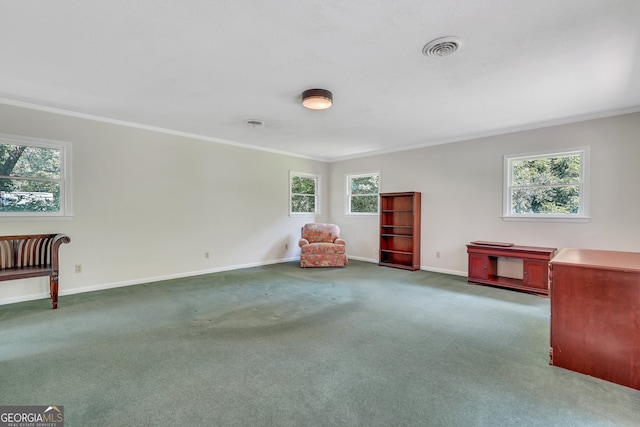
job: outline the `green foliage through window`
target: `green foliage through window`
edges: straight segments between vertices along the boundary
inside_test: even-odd
[[[545,156],[537,156],[514,158],[509,159],[509,183],[508,187],[509,203],[509,215],[543,215],[564,216],[581,214],[581,197],[583,197],[583,169],[584,156],[582,151],[578,152],[564,153]]]
[[[315,176],[309,176],[294,174],[292,173],[290,181],[291,189],[291,213],[317,213],[317,196],[318,178]]]
[[[61,149],[26,145],[16,145],[0,143],[0,212],[57,212],[61,210]]]
[[[350,175],[347,177],[348,183],[348,202],[349,204],[348,213],[357,214],[373,214],[378,213],[379,197],[379,189],[380,177],[378,173],[372,174]]]

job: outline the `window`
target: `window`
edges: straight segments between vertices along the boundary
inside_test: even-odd
[[[0,217],[59,216],[70,215],[70,183],[67,168],[71,154],[71,148],[69,143],[28,138],[5,135],[0,135]]]
[[[589,148],[585,147],[569,151],[516,156],[505,156],[504,219],[522,219],[588,219],[588,184]]]
[[[346,193],[347,197],[347,214],[352,214],[356,215],[363,214],[377,214],[379,211],[379,195],[380,173],[367,173],[365,174],[359,174],[347,175],[347,189]]]
[[[299,214],[319,214],[318,196],[319,192],[319,176],[317,175],[294,172],[290,172],[290,214],[296,215]]]

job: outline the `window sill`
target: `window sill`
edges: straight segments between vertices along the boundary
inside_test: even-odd
[[[314,217],[322,215],[319,213],[291,213],[290,211],[289,216],[290,217]]]
[[[69,221],[73,219],[73,215],[65,215],[47,216],[25,215],[0,215],[0,222],[58,222]]]
[[[560,222],[564,223],[568,222],[577,223],[586,223],[590,221],[590,217],[580,216],[565,217],[549,216],[548,217],[542,216],[502,216],[503,221],[510,222]]]

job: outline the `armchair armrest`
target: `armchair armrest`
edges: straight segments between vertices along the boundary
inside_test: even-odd
[[[303,247],[304,246],[309,245],[309,241],[306,239],[302,238],[301,240],[300,238],[298,245],[299,243],[299,247]]]
[[[346,245],[346,241],[340,238],[337,238],[334,242],[334,244],[342,245]]]

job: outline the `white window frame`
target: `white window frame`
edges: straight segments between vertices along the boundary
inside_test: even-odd
[[[320,194],[321,176],[317,174],[306,173],[302,172],[290,171],[289,174],[289,215],[297,217],[302,216],[315,216],[320,214]],[[311,178],[315,180],[315,212],[292,212],[292,199],[295,194],[292,191],[292,181],[294,177]]]
[[[508,155],[504,155],[503,190],[503,220],[508,221],[532,221],[555,222],[586,222],[590,219],[589,215],[590,169],[590,147],[586,146],[560,150],[548,151],[524,154]],[[580,167],[581,165],[579,188],[580,196],[578,214],[518,214],[510,212],[512,203],[511,196],[512,183],[513,179],[512,166],[514,161],[527,160],[533,160],[542,158],[568,156],[579,155],[581,158]]]
[[[368,172],[347,174],[345,176],[346,191],[345,192],[345,215],[364,216],[375,216],[379,215],[380,207],[380,201],[379,197],[381,184],[381,176],[380,171],[376,171],[372,172]],[[378,176],[378,193],[374,194],[378,197],[377,202],[377,212],[351,212],[351,199],[353,195],[351,192],[352,187],[351,183],[353,178],[369,177],[372,176]],[[369,194],[359,194],[356,196],[361,196],[374,195],[373,193]]]
[[[71,176],[72,144],[69,142],[20,136],[4,134],[0,134],[0,144],[28,146],[55,149],[60,150],[60,210],[56,212],[0,212],[0,221],[9,221],[35,219],[39,220],[48,219],[61,219],[73,216],[72,207],[72,181]]]

